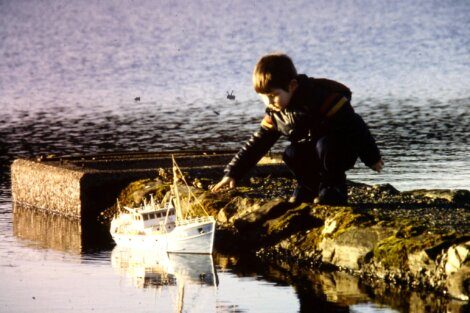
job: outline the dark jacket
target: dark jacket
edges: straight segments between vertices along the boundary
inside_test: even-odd
[[[350,103],[351,97],[351,90],[342,84],[331,80],[310,78],[305,75],[297,75],[298,86],[287,107],[278,113],[267,109],[259,130],[254,133],[244,146],[234,157],[225,169],[225,175],[237,179],[245,175],[271,148],[281,135],[285,136],[294,144],[308,141],[315,142],[322,137],[333,134],[345,139],[352,147],[364,163],[368,166],[373,165],[381,158],[379,150],[367,126],[359,115],[355,113]]]

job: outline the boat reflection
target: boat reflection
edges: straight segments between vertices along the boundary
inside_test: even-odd
[[[118,273],[131,279],[135,287],[142,288],[159,288],[163,286],[175,286],[179,284],[192,284],[212,286],[217,286],[218,282],[212,256],[207,254],[182,254],[164,253],[156,251],[151,251],[143,249],[137,249],[128,247],[116,246],[113,250],[111,256],[111,262],[113,267]]]
[[[79,254],[98,249],[102,250],[110,247],[111,240],[108,229],[96,221],[84,221],[79,219],[61,216],[57,214],[45,213],[44,211],[14,203],[13,206],[13,234],[17,237],[29,241],[33,245],[43,248],[50,248],[56,250]]]

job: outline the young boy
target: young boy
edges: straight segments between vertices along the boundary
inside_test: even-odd
[[[346,176],[345,172],[353,167],[358,157],[368,166],[379,173],[384,165],[374,139],[362,118],[355,113],[350,103],[351,91],[341,83],[326,79],[319,79],[298,75],[291,59],[286,54],[269,54],[261,58],[255,66],[253,77],[254,89],[262,98],[267,108],[259,130],[255,132],[246,144],[234,157],[225,170],[225,176],[212,189],[213,193],[228,187],[232,188],[236,185],[236,181],[246,174],[269,150],[282,134],[292,142],[284,151],[283,160],[296,177],[298,184],[289,202],[294,203],[309,202],[315,199],[315,203],[326,204],[343,204],[347,202]]]

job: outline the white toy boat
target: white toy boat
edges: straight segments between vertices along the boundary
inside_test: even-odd
[[[213,250],[213,245],[215,230],[215,219],[207,213],[201,205],[204,216],[195,216],[193,212],[183,212],[181,205],[181,201],[177,185],[178,176],[180,176],[188,189],[188,196],[192,195],[191,191],[173,157],[173,184],[170,192],[170,196],[163,200],[161,204],[156,203],[152,198],[149,202],[138,208],[134,208],[124,207],[124,211],[121,212],[114,217],[111,223],[110,231],[113,238],[117,245],[137,248],[142,247],[149,249],[156,249],[162,252],[183,253],[196,253],[211,254]],[[196,201],[198,200],[193,196]]]

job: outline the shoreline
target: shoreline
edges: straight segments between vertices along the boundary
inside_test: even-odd
[[[216,249],[252,255],[269,264],[291,264],[307,270],[328,267],[335,271],[346,272],[373,284],[403,286],[416,290],[430,290],[446,297],[468,303],[469,297],[468,284],[470,280],[470,190],[417,190],[400,192],[389,184],[372,186],[348,181],[349,201],[348,206],[327,206],[304,203],[295,207],[284,200],[289,196],[293,183],[291,177],[281,176],[254,177],[243,180],[237,188],[226,192],[210,193],[207,188],[216,181],[211,178],[188,178],[194,186],[192,190],[210,213],[217,219]],[[123,190],[119,199],[122,205],[131,205],[139,202],[143,197],[152,194],[159,198],[165,193],[166,184],[163,177],[153,180],[148,179],[135,182]],[[102,214],[104,221],[113,208]]]

